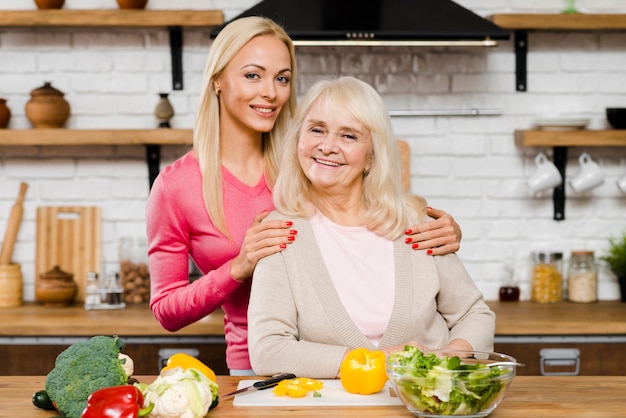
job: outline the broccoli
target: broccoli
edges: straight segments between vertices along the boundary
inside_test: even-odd
[[[54,403],[59,412],[68,418],[80,418],[87,404],[87,399],[92,392],[102,388],[126,384],[129,378],[123,367],[125,360],[118,357],[125,344],[118,337],[96,336],[86,341],[81,341],[73,344],[56,357],[55,367],[47,375],[45,388],[50,398]]]

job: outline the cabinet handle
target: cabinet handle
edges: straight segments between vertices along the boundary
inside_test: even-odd
[[[578,375],[580,368],[580,353],[579,349],[573,348],[546,348],[540,350],[540,369],[541,375],[547,376]],[[562,368],[570,366],[574,369],[570,371],[563,371]],[[549,367],[558,367],[560,371],[550,371]]]

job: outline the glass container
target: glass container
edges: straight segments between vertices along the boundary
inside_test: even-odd
[[[532,255],[534,265],[533,265],[531,285],[531,300],[541,303],[553,303],[563,300],[562,254],[558,252],[534,252]]]
[[[588,303],[597,301],[597,269],[595,264],[593,251],[572,251],[569,264],[567,284],[568,286],[568,300],[572,302]]]

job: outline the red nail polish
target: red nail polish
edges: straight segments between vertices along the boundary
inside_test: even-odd
[[[419,244],[417,243],[413,243],[415,244],[412,244],[411,248],[413,249],[417,249],[419,248]]]
[[[295,236],[291,235],[292,236],[288,236],[287,239],[289,241],[293,241],[295,240]]]
[[[285,224],[288,228],[289,227],[293,225],[293,222],[291,221],[286,221]]]
[[[405,244],[406,243],[408,244],[412,242],[412,238],[411,237],[407,237],[405,240]]]
[[[296,230],[291,230],[289,231],[291,235],[295,235],[299,232]]]
[[[427,255],[432,255],[433,251],[430,249],[427,250]]]
[[[281,244],[280,247],[282,249],[286,249],[287,245],[288,244]]]
[[[411,234],[413,233],[412,229],[407,229],[406,231],[405,229],[405,234]]]

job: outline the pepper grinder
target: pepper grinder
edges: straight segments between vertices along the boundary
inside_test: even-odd
[[[159,128],[171,128],[170,120],[174,115],[174,110],[168,98],[168,93],[159,93],[160,98],[158,102],[154,111],[154,114],[159,121]]]

